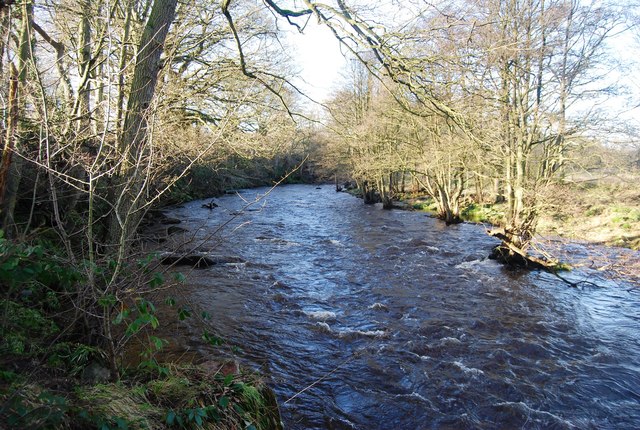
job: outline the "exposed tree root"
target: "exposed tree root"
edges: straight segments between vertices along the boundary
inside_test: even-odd
[[[490,258],[500,261],[508,265],[530,269],[539,269],[555,273],[568,267],[555,260],[543,258],[530,255],[524,250],[510,242],[508,237],[502,229],[495,229],[487,232],[491,236],[499,239],[503,242],[494,248],[490,256]]]

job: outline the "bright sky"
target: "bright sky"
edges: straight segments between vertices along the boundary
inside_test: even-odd
[[[326,26],[318,24],[316,20],[311,18],[306,26],[303,34],[298,33],[295,29],[291,28],[287,38],[293,50],[292,55],[299,71],[298,78],[294,80],[295,84],[315,101],[326,102],[339,87],[343,79],[341,74],[345,68],[346,61],[341,51],[340,45],[331,32]],[[622,61],[626,68],[615,71],[611,74],[613,79],[617,79],[626,86],[626,93],[608,100],[605,105],[614,116],[632,126],[640,127],[640,110],[637,94],[640,94],[640,82],[633,71],[637,70],[638,65],[637,54],[640,49],[638,40],[629,32],[616,37],[609,42],[613,47],[614,55]],[[315,110],[313,103],[308,102],[309,109]]]
[[[293,54],[294,60],[300,72],[295,84],[314,100],[320,102],[326,102],[330,97],[333,91],[337,89],[341,79],[340,74],[346,62],[341,52],[339,43],[326,26],[319,25],[314,19],[310,19],[302,35],[293,30],[289,35],[288,39],[294,50]]]

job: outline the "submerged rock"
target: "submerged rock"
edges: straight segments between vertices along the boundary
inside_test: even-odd
[[[168,227],[167,231],[167,235],[177,234],[180,233],[184,233],[188,231],[187,229],[180,227],[175,226],[171,225],[173,226]]]
[[[166,217],[160,220],[160,222],[165,225],[171,225],[180,224],[182,221],[176,218]]]
[[[203,204],[202,203],[202,208],[208,209],[211,210],[219,206],[216,203],[212,201],[211,202]]]
[[[186,254],[168,252],[160,254],[160,260],[162,265],[187,266],[198,268],[205,268],[216,265],[245,263],[245,260],[236,256],[227,256],[215,255],[204,253],[194,253]]]

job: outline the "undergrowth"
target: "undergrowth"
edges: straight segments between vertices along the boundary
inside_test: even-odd
[[[84,285],[83,273],[59,257],[64,253],[50,244],[37,239],[20,243],[7,240],[0,231],[0,363],[0,428],[48,429],[52,428],[73,429],[79,428],[118,429],[204,428],[211,429],[276,429],[281,427],[275,399],[267,387],[255,375],[238,373],[224,374],[224,362],[214,367],[175,363],[160,363],[157,358],[168,341],[153,335],[159,321],[154,304],[141,296],[130,299],[132,305],[113,314],[112,324],[126,336],[142,334],[147,343],[141,348],[139,365],[131,369],[119,369],[118,375],[111,374],[106,367],[106,352],[72,324],[76,294]],[[176,319],[188,319],[191,313],[182,307],[174,311]],[[221,340],[204,332],[203,338],[213,345],[219,345]],[[159,274],[149,272],[148,277],[158,285],[164,281]]]

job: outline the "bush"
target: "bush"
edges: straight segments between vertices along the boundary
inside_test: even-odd
[[[37,243],[33,245],[24,243],[15,243],[6,239],[0,229],[0,283],[3,287],[3,294],[0,298],[0,352],[11,355],[32,357],[43,352],[44,342],[50,337],[60,331],[51,315],[60,308],[60,293],[68,291],[81,277],[78,272],[64,264],[62,260],[54,254],[55,249],[46,243]]]

